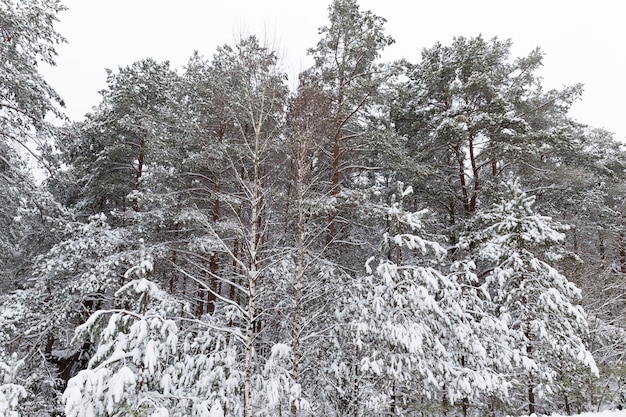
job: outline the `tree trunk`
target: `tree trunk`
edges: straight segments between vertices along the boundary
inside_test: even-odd
[[[296,282],[295,285],[295,306],[292,339],[292,369],[291,376],[294,383],[298,384],[299,374],[299,365],[301,358],[300,344],[302,321],[302,292],[304,276],[305,237],[304,212],[304,156],[301,151],[297,173],[297,199],[298,221],[297,252]],[[295,401],[291,405],[290,409],[293,416],[297,415],[297,407]]]
[[[249,292],[246,318],[247,322],[246,331],[245,358],[244,403],[244,411],[245,417],[252,417],[253,415],[252,379],[253,363],[253,352],[255,332],[255,323],[254,319],[255,315],[256,285],[256,271],[253,267],[248,273],[248,292]]]
[[[177,262],[177,252],[174,247],[171,252],[171,256],[172,268],[170,277],[169,282],[169,290],[170,294],[174,294],[175,285],[176,277],[176,273],[175,273]],[[176,220],[174,227],[174,239],[175,243],[178,239],[179,231],[179,224]]]
[[[535,387],[534,378],[531,370],[528,375],[528,411],[529,415],[535,414],[536,410],[536,400],[534,390]],[[525,334],[527,341],[526,351],[528,356],[531,360],[533,356],[533,346],[531,340],[532,334],[531,336],[530,322],[527,323]]]
[[[622,274],[626,274],[626,235],[623,231],[619,233],[619,260],[620,270]],[[626,218],[622,215],[622,227],[626,226]]]
[[[135,190],[139,192],[140,186],[140,179],[143,173],[144,160],[145,156],[145,138],[142,136],[139,142],[139,151],[137,168],[136,173],[136,177]],[[135,212],[139,212],[139,204],[137,198],[135,197],[132,202],[132,207]]]
[[[470,212],[472,213],[475,211],[476,207],[478,191],[480,187],[479,172],[477,164],[475,155],[474,142],[474,136],[473,132],[470,132],[469,137],[469,150],[470,164],[472,169],[473,181],[473,187],[472,194],[469,205]]]
[[[207,305],[206,307],[207,313],[212,314],[215,310],[215,306],[217,298],[213,292],[214,291],[219,294],[221,291],[221,286],[219,281],[214,278],[219,276],[219,259],[217,253],[213,252],[211,255],[209,262],[209,273],[207,286],[208,284],[213,291],[207,291],[206,299]],[[213,211],[212,216],[214,224],[219,220],[220,212],[220,198],[216,197],[213,207]],[[216,195],[219,195],[220,191],[219,181],[216,186]]]
[[[463,152],[457,147],[453,148],[457,160],[458,166],[458,172],[461,189],[461,196],[464,213],[467,217],[471,212],[469,194],[467,185],[466,180],[464,157]]]
[[[333,145],[332,176],[331,196],[336,199],[339,189],[339,168],[340,148],[339,143],[342,129],[338,128],[335,134]],[[336,233],[335,222],[337,214],[337,209],[335,208],[329,213],[328,220],[328,229],[327,242],[330,243],[335,236]]]
[[[354,369],[355,369],[353,393],[354,397],[353,402],[353,417],[359,417],[360,399],[360,379],[359,381],[360,375],[360,355],[359,348],[355,345],[355,364]]]

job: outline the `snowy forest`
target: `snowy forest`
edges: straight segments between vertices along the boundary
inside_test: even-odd
[[[381,52],[395,41],[385,30],[385,19],[359,7],[356,0],[332,0],[319,31],[319,42],[307,51],[314,63],[299,74],[297,88],[290,88],[276,51],[259,37],[245,36],[205,57],[196,52],[180,70],[149,58],[107,72],[106,86],[91,111],[80,121],[65,120],[62,99],[39,72],[39,66],[54,63],[56,46],[65,41],[54,25],[64,7],[59,0],[1,0],[0,11],[0,416],[109,416],[195,417],[327,416],[506,416],[564,414],[622,408],[626,398],[626,149],[610,132],[577,123],[567,112],[582,95],[582,85],[546,91],[538,74],[544,54],[539,48],[522,57],[510,56],[512,40],[461,37],[423,49],[420,62],[381,62]]]

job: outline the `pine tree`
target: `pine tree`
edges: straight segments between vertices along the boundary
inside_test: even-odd
[[[523,169],[544,157],[546,153],[570,139],[562,131],[563,126],[568,126],[567,110],[572,101],[579,97],[581,90],[579,85],[559,91],[543,91],[536,73],[541,64],[542,54],[539,49],[511,63],[509,57],[512,42],[495,38],[488,41],[479,36],[475,38],[457,37],[449,47],[438,43],[422,52],[422,62],[416,65],[408,65],[406,73],[409,79],[399,90],[392,117],[399,132],[407,137],[408,154],[423,166],[422,171],[426,181],[419,181],[419,172],[415,185],[440,212],[444,223],[449,226],[462,221],[476,212],[481,204],[488,208],[500,176],[509,172]]]
[[[166,148],[176,149],[169,136],[174,133],[171,127],[177,76],[167,63],[158,63],[150,58],[134,63],[115,72],[107,70],[107,88],[101,91],[102,101],[84,121],[76,124],[59,140],[63,150],[63,162],[71,168],[71,176],[78,188],[75,192],[80,198],[70,202],[87,215],[115,210],[122,212],[131,209],[136,212],[140,211],[139,199],[149,197],[141,192],[149,174],[158,175],[160,169],[166,169],[176,153],[164,152]]]
[[[328,98],[330,124],[329,137],[324,138],[325,153],[329,159],[328,174],[328,183],[331,200],[328,221],[328,240],[338,237],[346,238],[339,233],[342,224],[340,204],[343,199],[349,200],[349,191],[353,186],[349,180],[349,176],[367,167],[360,164],[362,159],[356,154],[369,151],[366,141],[367,131],[366,115],[376,101],[388,71],[377,62],[382,50],[393,43],[393,39],[384,33],[385,19],[375,15],[370,11],[361,11],[356,0],[334,0],[329,8],[329,25],[320,28],[319,32],[322,37],[315,48],[311,48],[308,52],[315,59],[315,65],[300,75],[300,82],[305,86],[313,86],[324,92]]]
[[[534,198],[522,192],[518,182],[508,182],[505,198],[492,208],[477,214],[475,228],[476,232],[461,240],[461,246],[468,248],[475,248],[476,260],[484,266],[485,284],[489,290],[494,304],[493,314],[507,324],[509,331],[507,351],[516,373],[513,380],[515,391],[512,400],[514,407],[522,403],[530,415],[540,410],[541,399],[556,390],[555,379],[561,364],[581,364],[588,367],[592,373],[597,374],[595,362],[585,342],[588,329],[587,316],[580,304],[580,290],[557,270],[553,266],[563,255],[559,249],[565,237],[561,230],[565,228],[547,217],[536,214],[533,209]]]
[[[63,117],[60,107],[64,104],[59,96],[40,74],[38,64],[54,65],[55,47],[65,39],[54,28],[58,14],[66,8],[58,0],[37,0],[19,1],[5,0],[0,3],[0,37],[2,41],[0,48],[0,165],[0,250],[0,287],[4,290],[13,290],[20,287],[32,260],[50,244],[50,239],[40,239],[49,228],[47,218],[56,208],[47,193],[41,191],[33,177],[32,168],[37,163],[39,170],[49,173],[56,169],[50,158],[51,139],[54,135],[54,129],[45,117]],[[33,244],[40,240],[42,245]],[[33,238],[34,233],[42,235]]]
[[[402,200],[413,192],[399,183],[399,189],[391,205],[384,209],[389,231],[383,235],[383,257],[374,271],[371,265],[375,258],[368,260],[369,274],[358,280],[351,289],[354,294],[354,311],[355,341],[360,353],[360,369],[365,399],[363,410],[379,415],[384,410],[391,415],[412,415],[413,411],[429,403],[432,410],[459,404],[467,415],[467,407],[484,395],[498,393],[505,395],[509,385],[497,359],[502,335],[506,327],[492,314],[489,293],[479,282],[472,262],[456,262],[450,266],[446,265],[447,249],[426,237],[427,210],[412,212],[404,209]]]
[[[125,414],[162,416],[227,416],[240,415],[242,408],[237,390],[242,381],[243,373],[238,369],[235,351],[209,322],[195,323],[185,316],[191,316],[188,307],[156,286],[149,278],[154,266],[151,255],[144,252],[139,263],[125,273],[130,278],[134,278],[116,292],[120,305],[128,305],[127,309],[113,308],[99,310],[77,329],[76,336],[78,340],[86,339],[95,344],[95,350],[86,369],[79,372],[70,380],[63,395],[66,416],[103,416]]]

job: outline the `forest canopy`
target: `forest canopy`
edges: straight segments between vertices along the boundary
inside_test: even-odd
[[[39,63],[53,64],[57,45],[65,40],[54,28],[63,6],[59,0],[1,0],[0,13],[0,416],[293,416],[499,416],[580,412],[626,406],[626,151],[611,133],[579,123],[568,114],[572,104],[583,97],[581,84],[546,91],[538,74],[544,54],[539,48],[522,57],[511,56],[511,39],[461,37],[423,49],[420,62],[381,62],[381,52],[395,41],[385,30],[385,19],[359,7],[357,0],[332,0],[317,43],[307,50],[314,63],[300,73],[297,89],[290,89],[277,52],[253,35],[218,48],[210,59],[195,52],[181,70],[149,57],[107,73],[106,87],[83,120],[53,126],[49,116],[63,117],[63,101],[38,71]]]

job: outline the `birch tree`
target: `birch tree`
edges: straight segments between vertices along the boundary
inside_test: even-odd
[[[206,286],[206,291],[210,292],[224,305],[236,313],[230,326],[238,326],[234,333],[242,345],[244,369],[244,417],[252,417],[255,405],[254,378],[260,370],[256,353],[260,345],[260,332],[263,327],[263,302],[268,290],[264,285],[264,275],[271,260],[271,242],[268,238],[273,198],[271,191],[275,179],[280,142],[280,129],[283,121],[287,95],[286,78],[277,68],[277,57],[273,51],[260,44],[256,37],[248,37],[241,40],[234,48],[226,47],[220,49],[213,63],[216,72],[222,76],[221,85],[228,90],[230,97],[225,108],[229,123],[233,128],[234,134],[227,145],[226,154],[229,172],[234,181],[233,188],[223,191],[219,197],[227,205],[229,213],[223,222],[213,223],[208,217],[205,226],[214,243],[214,250],[224,253],[232,263],[232,270],[224,270],[214,278],[224,284],[220,290]]]

